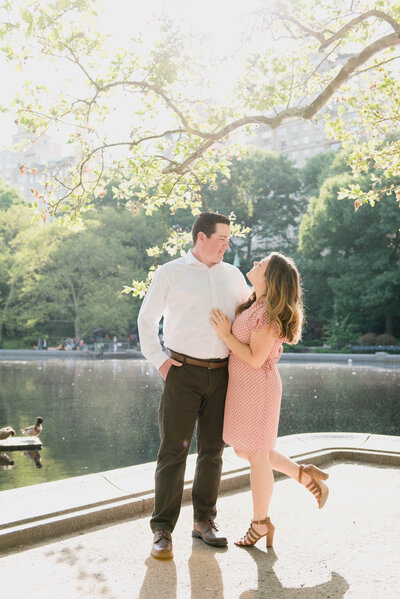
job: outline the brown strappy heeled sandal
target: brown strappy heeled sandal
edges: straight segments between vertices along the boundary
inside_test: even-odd
[[[312,479],[305,487],[314,495],[317,501],[319,509],[323,508],[327,500],[329,493],[329,488],[321,481],[329,479],[329,474],[320,470],[315,466],[311,464],[305,466],[300,464],[299,469],[299,482],[302,483],[302,478],[303,472],[309,475]]]
[[[263,520],[259,521],[252,520],[249,528],[245,535],[239,540],[235,541],[235,545],[245,547],[252,546],[256,544],[262,537],[266,536],[266,547],[272,547],[275,528],[271,522],[269,516]],[[268,530],[263,534],[259,534],[254,528],[253,524],[266,525]]]

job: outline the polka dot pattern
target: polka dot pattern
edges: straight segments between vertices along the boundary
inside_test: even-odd
[[[231,353],[229,359],[229,380],[225,408],[223,439],[229,445],[240,451],[251,453],[261,451],[267,451],[275,447],[279,421],[282,387],[280,375],[276,365],[282,353],[282,343],[286,340],[277,338],[271,351],[263,365],[257,369],[250,366]],[[251,332],[269,324],[264,301],[252,303],[254,304],[235,318],[232,331],[236,338],[243,343],[249,344]]]

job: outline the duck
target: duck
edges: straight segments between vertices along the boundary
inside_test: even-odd
[[[10,437],[15,435],[15,430],[10,427],[5,427],[0,429],[0,440],[4,440]]]
[[[37,417],[35,425],[30,426],[22,429],[21,430],[24,436],[39,436],[42,431],[42,426],[43,420],[41,417]]]
[[[7,470],[11,469],[14,465],[14,460],[11,459],[7,453],[0,453],[0,466],[3,470]]]

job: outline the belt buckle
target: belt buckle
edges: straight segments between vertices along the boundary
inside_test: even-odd
[[[209,362],[207,366],[208,369],[212,369],[212,362]]]

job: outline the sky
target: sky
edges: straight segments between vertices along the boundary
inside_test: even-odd
[[[187,24],[187,28],[194,28],[205,36],[208,49],[211,53],[223,56],[232,53],[238,48],[243,20],[261,3],[269,0],[200,0],[145,0],[98,0],[99,29],[111,36],[110,44],[121,45],[131,37],[141,33],[146,43],[151,45],[156,37],[157,30],[154,25],[154,15],[165,14]],[[0,54],[0,76],[2,81],[6,81],[8,85],[1,85],[0,104],[9,104],[25,77],[12,66],[6,63]],[[217,96],[227,89],[241,61],[240,50],[227,70],[220,72],[214,82],[215,86],[214,92]],[[12,135],[17,131],[13,116],[9,114],[0,114],[0,149],[10,146]],[[31,80],[42,79],[46,82],[46,73],[40,63],[31,67],[29,75]]]

